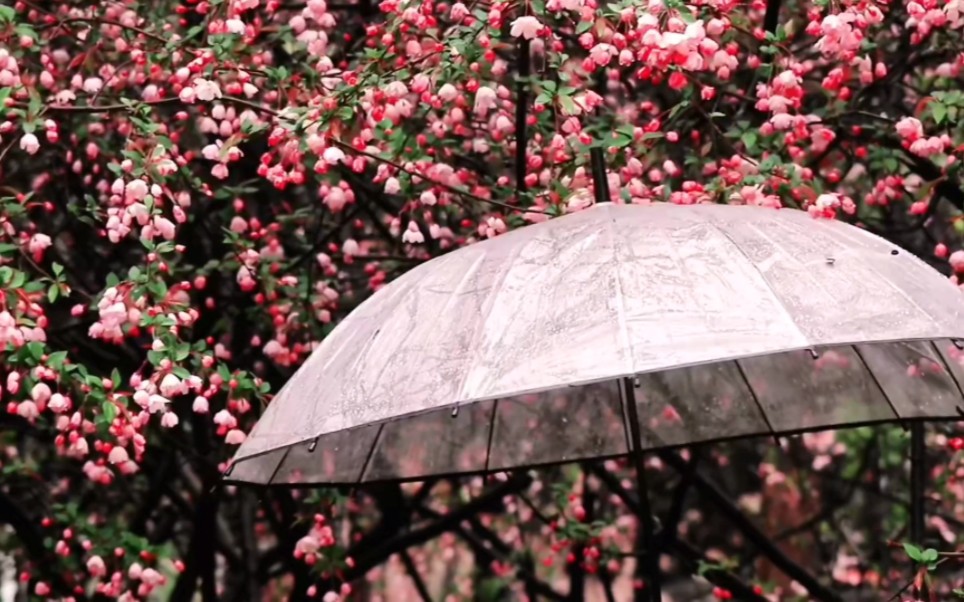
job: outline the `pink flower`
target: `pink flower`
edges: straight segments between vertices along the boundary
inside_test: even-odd
[[[129,461],[129,456],[127,450],[123,447],[118,445],[118,446],[113,447],[108,455],[108,462],[115,465]]]
[[[140,179],[136,179],[127,183],[124,188],[125,199],[129,201],[140,201],[144,199],[149,192],[149,188],[146,182]],[[146,211],[146,207],[141,206],[145,213]]]
[[[241,233],[245,232],[248,228],[248,222],[243,218],[239,216],[234,216],[230,222],[229,229],[233,232],[237,233]]]
[[[347,256],[353,256],[358,255],[360,251],[360,247],[357,241],[350,238],[346,239],[342,245],[342,253]]]
[[[173,412],[165,412],[161,419],[161,425],[165,428],[172,428],[176,426],[179,422],[177,414]]]
[[[415,244],[419,244],[424,243],[424,236],[414,221],[410,221],[405,231],[402,235],[402,240],[404,243]]]
[[[136,562],[131,564],[128,570],[127,574],[129,579],[135,580],[139,580],[141,576],[143,571],[143,566]]]
[[[323,152],[322,157],[327,164],[334,165],[341,162],[344,162],[346,157],[344,152],[340,149],[335,147],[329,147]]]
[[[161,395],[153,394],[148,397],[147,411],[152,414],[166,411],[170,400]]]
[[[590,51],[590,58],[598,67],[606,66],[617,53],[617,49],[610,44],[600,43],[594,46]]]
[[[90,77],[85,80],[83,84],[83,88],[86,93],[91,94],[95,94],[99,92],[103,87],[104,83],[102,79],[98,77]]]
[[[25,341],[24,335],[21,329],[16,326],[16,322],[12,315],[5,310],[0,313],[0,349],[8,343],[12,343],[14,347],[19,347],[23,345]],[[15,391],[8,386],[12,393]]]
[[[44,250],[51,246],[52,242],[49,236],[41,233],[37,233],[32,236],[28,244],[28,251],[36,258],[42,257]]]
[[[197,97],[194,89],[188,86],[182,89],[179,94],[179,99],[183,102],[189,104],[194,103]]]
[[[237,419],[226,409],[222,409],[214,415],[213,422],[218,425],[229,429],[234,429],[237,425]]]
[[[194,79],[194,91],[197,99],[207,102],[223,97],[219,85],[214,81],[200,78]]]
[[[246,27],[245,23],[241,19],[234,18],[226,20],[225,25],[228,31],[229,32],[236,35],[241,35],[245,33]]]
[[[229,174],[229,170],[227,166],[223,163],[219,163],[212,167],[211,171],[211,175],[216,178],[220,180],[226,179]]]
[[[28,400],[27,401],[23,401],[17,404],[17,415],[31,422],[35,420],[39,415],[39,409],[36,403]]]
[[[911,117],[906,117],[897,122],[895,127],[899,136],[904,139],[909,141],[913,141],[919,138],[923,135],[923,127],[921,123],[918,119]]]
[[[955,272],[960,273],[964,272],[964,250],[959,250],[952,253],[949,258],[949,262],[952,268]]]
[[[51,398],[52,394],[50,387],[45,383],[41,382],[36,384],[31,390],[31,398],[36,402],[40,404],[44,404]]]
[[[495,107],[496,105],[497,96],[495,90],[486,86],[481,86],[477,89],[474,105],[474,112],[480,116],[484,116],[490,109]]]
[[[326,195],[323,202],[328,206],[331,211],[336,213],[341,211],[347,203],[348,198],[343,189],[338,186],[333,186]]]
[[[209,413],[209,402],[207,398],[203,396],[197,396],[194,401],[192,405],[192,409],[195,413],[204,414]]]
[[[96,555],[87,560],[86,566],[89,573],[95,578],[104,576],[107,572],[106,566],[104,560],[99,556]]]
[[[470,12],[466,5],[461,2],[457,2],[452,5],[450,12],[450,17],[453,21],[458,22],[462,21],[466,17],[470,14]]]
[[[20,140],[20,148],[30,155],[34,154],[38,151],[40,146],[38,138],[33,133],[26,133]]]
[[[510,33],[513,37],[522,37],[528,40],[536,38],[543,27],[542,23],[534,16],[522,16],[513,21]]]
[[[173,397],[181,393],[183,389],[182,381],[174,373],[168,373],[161,381],[159,388],[161,394],[167,397]]]
[[[450,102],[455,99],[458,95],[458,90],[451,83],[446,83],[439,89],[438,94],[439,98],[447,102]]]
[[[239,445],[245,441],[246,436],[241,430],[237,429],[231,429],[227,434],[225,438],[225,443],[229,445]]]
[[[176,229],[175,224],[166,218],[159,216],[155,216],[153,222],[154,227],[165,240],[174,240],[176,233]]]
[[[140,574],[140,580],[144,583],[151,586],[157,586],[166,582],[166,578],[159,572],[152,568],[144,568]]]

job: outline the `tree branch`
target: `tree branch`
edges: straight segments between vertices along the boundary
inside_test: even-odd
[[[699,474],[694,472],[692,481],[702,495],[706,496],[746,537],[748,541],[757,547],[774,565],[805,588],[812,597],[827,602],[843,602],[840,597],[822,584],[810,573],[792,560],[765,534],[756,527],[728,498],[719,487],[707,480]],[[665,462],[681,473],[687,469],[687,464],[674,452],[664,451],[659,453],[659,457]]]

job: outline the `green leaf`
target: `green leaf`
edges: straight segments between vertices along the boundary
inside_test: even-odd
[[[758,138],[757,133],[751,131],[747,131],[741,136],[741,140],[745,147],[747,151],[753,151],[756,145]]]
[[[635,134],[635,127],[629,124],[625,124],[615,128],[617,133],[628,137],[633,138]]]
[[[175,349],[175,353],[174,357],[175,361],[182,361],[188,357],[190,353],[190,344],[186,342],[182,342],[177,345]]]
[[[931,113],[934,120],[935,124],[941,124],[944,120],[947,115],[947,106],[943,104],[939,103],[933,103],[931,106]]]
[[[12,278],[9,284],[10,288],[17,289],[22,288],[26,281],[26,273],[18,271],[14,273]]]
[[[938,558],[938,554],[937,550],[929,548],[929,549],[924,550],[921,556],[921,563],[931,563],[935,562]]]
[[[571,97],[567,96],[560,96],[559,101],[563,111],[569,114],[574,114],[578,111],[575,103]]]
[[[118,413],[118,408],[113,402],[109,401],[104,401],[101,406],[104,417],[108,423],[111,423],[116,417]]]
[[[8,6],[0,5],[0,23],[8,24],[13,22],[16,15],[16,11],[12,7]]]
[[[920,548],[910,543],[904,542],[903,546],[909,558],[917,562],[922,562],[923,554]]]
[[[33,359],[39,361],[43,357],[44,353],[45,347],[44,343],[36,341],[34,341],[27,344],[26,347],[29,354]]]
[[[48,355],[47,365],[59,371],[67,357],[67,351],[59,351]]]
[[[60,294],[60,286],[54,283],[48,290],[47,297],[49,302],[52,303],[56,302]]]

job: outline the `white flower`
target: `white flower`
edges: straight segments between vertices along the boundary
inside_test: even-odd
[[[30,155],[35,154],[39,150],[40,144],[38,139],[33,133],[27,133],[20,139],[20,148]]]
[[[340,149],[335,147],[328,147],[323,153],[322,158],[330,165],[334,165],[345,160],[346,157],[344,152]]]
[[[513,37],[523,37],[528,40],[534,39],[542,29],[543,25],[535,16],[522,16],[513,21],[510,33]]]
[[[222,93],[217,82],[201,78],[194,79],[194,89],[197,99],[208,102],[222,97]]]

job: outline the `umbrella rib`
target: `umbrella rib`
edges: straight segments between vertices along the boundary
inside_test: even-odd
[[[773,426],[758,397],[755,390],[751,384],[746,373],[738,359],[733,361],[754,403],[759,411],[777,446],[780,447],[781,443],[777,432]]]
[[[497,412],[499,401],[497,398],[493,403],[493,408],[491,414],[487,442],[485,462],[483,474],[488,474],[490,465],[491,449],[494,436],[495,424],[495,419]]]
[[[953,370],[951,370],[950,366],[946,359],[934,341],[929,342],[934,350],[936,355],[954,383],[963,401],[964,401],[964,390],[961,385]],[[960,412],[961,404],[956,404]]]
[[[291,450],[296,444],[292,444],[287,447],[282,457],[272,472],[271,475],[265,484],[267,485],[271,485],[280,470],[281,467],[287,458]]]
[[[725,238],[741,256],[745,259],[747,263],[759,277],[762,283],[770,293],[776,306],[781,310],[784,318],[800,337],[800,341],[807,343],[811,343],[810,338],[801,329],[794,319],[792,314],[787,307],[784,302],[771,285],[767,275],[762,271],[758,265],[726,230],[718,224],[707,220],[707,222],[711,227]],[[763,235],[759,228],[755,228],[755,231]]]
[[[380,443],[383,430],[386,423],[384,422],[380,424],[368,453],[361,468],[356,484],[360,484],[364,478],[377,448]]]
[[[907,426],[903,416],[899,413],[876,375],[870,367],[863,354],[855,343],[851,347],[861,362],[877,388],[885,400],[898,421],[906,431]]]

